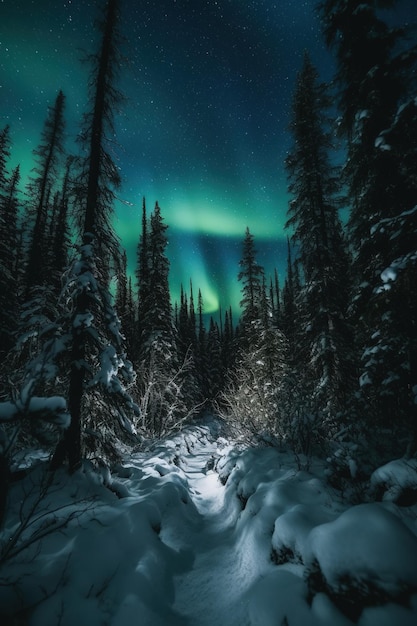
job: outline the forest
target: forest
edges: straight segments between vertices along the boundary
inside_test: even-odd
[[[12,494],[32,470],[20,462],[28,451],[43,450],[42,466],[51,478],[61,472],[73,480],[87,464],[95,473],[111,472],[127,458],[207,420],[216,419],[227,437],[250,450],[266,449],[267,455],[280,451],[291,456],[298,470],[308,472],[320,458],[327,484],[353,506],[370,501],[368,486],[377,468],[395,462],[407,467],[407,481],[399,478],[389,497],[390,503],[415,511],[417,500],[417,48],[414,29],[390,26],[379,10],[397,3],[323,0],[318,5],[324,39],[335,57],[336,73],[330,85],[323,83],[307,51],[297,76],[290,119],[291,148],[285,162],[290,198],[287,215],[288,255],[286,276],[267,276],[257,258],[256,239],[248,228],[242,235],[242,256],[235,276],[241,287],[240,312],[227,307],[220,319],[207,320],[199,285],[182,285],[180,302],[171,302],[167,249],[170,228],[157,201],[149,210],[145,197],[139,218],[136,275],[128,276],[126,254],[113,229],[113,211],[122,176],[113,158],[118,109],[124,102],[117,82],[123,67],[119,24],[120,0],[102,1],[98,48],[90,57],[88,112],[80,122],[76,155],[65,149],[65,94],[60,90],[45,118],[30,180],[22,185],[19,168],[8,168],[13,148],[13,129],[7,125],[0,132],[0,517],[4,524],[13,508]],[[373,502],[385,499],[388,482],[374,480]],[[10,545],[2,539],[0,546],[0,568],[11,564]],[[355,623],[359,618],[353,610],[341,610]],[[21,532],[12,542],[15,549],[22,537]],[[282,624],[293,624],[285,613]]]

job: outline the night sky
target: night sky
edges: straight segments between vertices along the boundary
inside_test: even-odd
[[[133,271],[140,227],[142,196],[146,197],[149,212],[157,199],[168,227],[172,296],[177,299],[181,282],[187,287],[191,277],[196,290],[201,287],[206,313],[239,303],[238,265],[246,225],[255,236],[259,262],[264,265],[268,277],[276,266],[284,279],[287,234],[284,230],[288,200],[284,161],[291,141],[287,131],[295,77],[301,66],[304,49],[308,49],[323,81],[331,78],[334,67],[332,58],[325,48],[315,12],[316,0],[149,0],[123,0],[122,30],[127,42],[123,51],[128,59],[119,86],[128,99],[117,119],[118,158],[123,180],[115,226],[128,252],[130,266]],[[0,0],[0,127],[11,124],[12,166],[20,162],[24,179],[33,167],[32,150],[38,145],[48,106],[53,104],[59,88],[66,94],[67,147],[70,151],[86,104],[88,66],[79,61],[87,53],[96,50],[97,36],[91,23],[97,14],[95,2],[81,0]],[[415,0],[404,0],[405,16],[415,10]]]

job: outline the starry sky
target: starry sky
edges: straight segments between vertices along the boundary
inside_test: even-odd
[[[149,211],[157,200],[168,227],[172,298],[177,300],[181,282],[187,287],[191,277],[195,291],[201,288],[206,313],[215,313],[219,307],[238,306],[241,292],[237,277],[246,225],[254,235],[259,260],[269,278],[276,266],[283,281],[286,261],[286,237],[285,224],[288,201],[284,162],[290,143],[288,128],[294,82],[301,65],[303,53],[307,49],[323,80],[331,79],[334,68],[333,58],[325,48],[315,10],[316,0],[122,0],[122,30],[126,40],[123,52],[126,58],[119,85],[127,100],[117,118],[118,160],[124,182],[116,209],[115,226],[128,253],[129,265],[133,272],[140,225],[142,199],[145,195]],[[71,150],[87,100],[88,66],[79,61],[96,48],[97,37],[92,25],[97,14],[96,3],[84,0],[0,0],[0,127],[11,124],[12,165],[20,163],[24,180],[33,166],[32,150],[38,145],[48,106],[53,104],[59,88],[66,94],[67,148]],[[415,10],[414,0],[403,0],[405,14]]]

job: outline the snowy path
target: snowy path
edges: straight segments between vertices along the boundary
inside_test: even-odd
[[[287,623],[292,626],[412,626],[417,623],[417,506],[401,509],[389,503],[367,503],[351,507],[333,498],[322,478],[319,464],[315,474],[298,470],[289,456],[272,448],[252,448],[242,451],[220,437],[219,424],[209,416],[204,420],[163,441],[149,443],[149,447],[126,458],[125,462],[103,476],[88,463],[71,477],[65,470],[57,472],[49,489],[38,499],[48,469],[39,463],[28,477],[12,485],[9,511],[2,537],[12,537],[24,511],[36,511],[27,527],[27,534],[18,535],[17,557],[0,565],[0,624],[80,626],[275,626]],[[321,588],[309,599],[307,577],[315,557],[334,595],[339,593],[341,576],[349,576],[351,590],[363,589],[363,578],[387,597],[387,603],[365,601],[362,616],[353,620]],[[271,551],[285,556],[278,566],[271,561]],[[227,483],[224,487],[213,467],[217,458],[219,471]],[[397,588],[402,595],[408,589],[407,601],[397,602]],[[348,597],[343,587],[341,599]]]
[[[198,521],[181,528],[170,528],[169,533],[161,532],[161,539],[175,549],[185,549],[193,554],[194,560],[189,570],[176,577],[174,611],[185,618],[188,625],[211,626],[215,624],[231,626],[249,626],[248,609],[245,599],[245,592],[260,574],[240,535],[235,532],[236,521],[240,511],[240,506],[237,498],[231,507],[225,500],[225,488],[221,483],[216,472],[209,468],[216,454],[217,443],[203,440],[183,460],[182,468],[186,474],[192,499],[197,508],[199,516]]]

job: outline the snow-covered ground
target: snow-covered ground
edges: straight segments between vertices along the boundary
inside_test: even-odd
[[[417,622],[417,507],[400,507],[391,501],[394,478],[405,474],[411,485],[416,467],[399,462],[378,471],[371,482],[374,489],[386,487],[385,501],[350,507],[326,483],[319,463],[309,472],[298,470],[293,458],[272,448],[241,449],[219,436],[219,425],[213,420],[202,426],[192,426],[175,436],[125,460],[120,466],[98,474],[87,464],[71,478],[63,470],[49,477],[42,463],[12,487],[8,516],[1,534],[2,552],[10,551],[0,566],[0,624],[43,626],[186,626],[346,626],[357,622],[361,626],[414,626]]]

